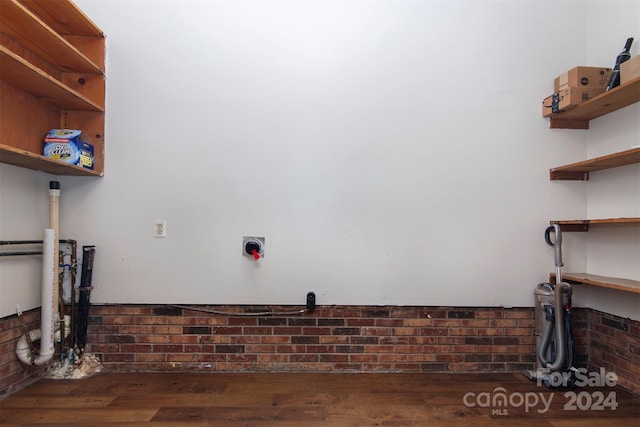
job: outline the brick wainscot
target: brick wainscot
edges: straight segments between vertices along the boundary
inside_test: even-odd
[[[234,314],[220,315],[168,305],[98,305],[91,308],[87,351],[98,355],[106,371],[148,371],[255,372],[266,371],[351,372],[513,372],[535,368],[534,312],[532,308],[357,306],[318,306],[315,311],[298,315],[244,316]],[[575,365],[594,371],[604,368],[617,374],[620,385],[640,395],[640,322],[584,308],[574,309],[573,325]],[[22,366],[15,356],[15,344],[23,332],[22,323],[14,315],[0,320],[0,397],[38,379],[43,369]],[[254,313],[258,311],[290,312],[292,307],[194,306],[194,308],[232,313]],[[29,328],[38,328],[39,313],[36,309],[24,315]]]

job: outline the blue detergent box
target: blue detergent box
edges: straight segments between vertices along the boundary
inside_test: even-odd
[[[43,153],[45,157],[93,170],[94,166],[94,149],[93,145],[81,140],[81,130],[65,129],[53,129],[48,132],[44,139],[44,149]]]

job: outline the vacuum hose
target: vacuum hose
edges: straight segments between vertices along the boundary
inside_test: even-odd
[[[567,356],[566,348],[567,340],[564,323],[563,293],[566,288],[568,294],[570,295],[572,291],[570,285],[565,282],[560,282],[555,285],[554,296],[554,301],[556,341],[557,354],[554,362],[550,363],[545,357],[541,357],[541,360],[548,369],[553,372],[560,370],[566,362]],[[546,348],[546,346],[541,345],[540,348]]]

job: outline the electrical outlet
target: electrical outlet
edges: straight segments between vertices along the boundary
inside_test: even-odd
[[[154,226],[154,237],[157,238],[162,238],[167,237],[166,228],[166,221],[164,220],[156,220],[153,222]]]

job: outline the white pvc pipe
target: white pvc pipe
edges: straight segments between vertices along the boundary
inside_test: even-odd
[[[54,243],[54,251],[56,259],[54,266],[55,276],[55,281],[58,277],[58,255],[59,249],[60,223],[59,219],[60,213],[60,183],[57,181],[49,181],[49,228],[55,230],[56,236]],[[59,315],[59,309],[58,305],[59,297],[59,289],[57,283],[54,290],[54,313]]]
[[[27,365],[41,365],[46,363],[52,359],[54,354],[52,352],[49,356],[36,355],[32,353],[27,340],[27,334],[21,336],[16,346],[16,355],[20,361]],[[35,329],[30,331],[29,332],[29,339],[33,342],[41,338],[41,329]],[[57,327],[54,336],[55,341],[60,341],[61,337],[59,327]]]
[[[41,365],[50,361],[55,352],[54,343],[54,337],[56,326],[56,314],[57,302],[56,291],[58,286],[57,279],[57,260],[58,254],[54,244],[57,240],[56,230],[48,228],[44,231],[43,252],[42,283],[41,302],[41,328],[37,330],[33,330],[29,332],[29,338],[33,341],[40,339],[40,350],[38,355],[34,355],[29,347],[26,334],[20,338],[16,347],[16,354],[21,361],[26,364]]]
[[[54,343],[54,333],[58,303],[58,279],[57,275],[58,265],[58,255],[57,246],[58,238],[56,229],[47,228],[45,232],[43,251],[43,269],[42,273],[43,277],[41,303],[41,329],[42,333],[40,349],[40,356],[48,357],[48,361],[55,352]]]
[[[24,364],[41,365],[51,360],[55,352],[54,339],[61,340],[58,322],[60,316],[58,307],[59,295],[58,287],[59,217],[60,183],[56,181],[49,181],[49,228],[45,229],[43,245],[43,257],[41,303],[41,328],[30,331],[19,339],[16,348],[17,356]],[[40,338],[40,350],[37,355],[32,351],[28,341],[36,341]]]

